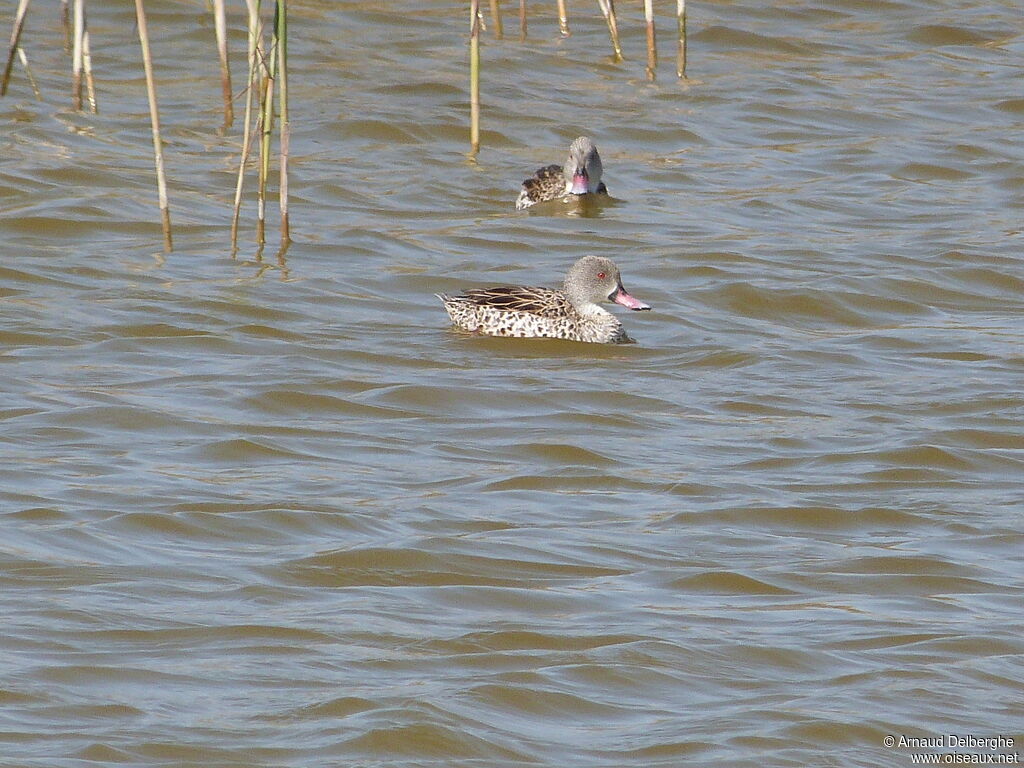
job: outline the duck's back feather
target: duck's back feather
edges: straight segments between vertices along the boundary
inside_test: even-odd
[[[558,317],[568,315],[575,315],[575,310],[562,292],[550,288],[527,286],[502,286],[484,289],[473,289],[465,291],[462,297],[480,307],[490,307],[495,309],[533,314],[544,317]]]
[[[538,203],[553,200],[565,194],[565,179],[562,167],[557,165],[551,165],[538,169],[533,176],[524,181],[516,205],[517,209],[522,209]]]

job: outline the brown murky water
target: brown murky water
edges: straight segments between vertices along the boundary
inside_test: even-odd
[[[56,9],[33,6],[25,42],[45,99],[35,102],[20,71],[0,108],[0,371],[2,378],[0,761],[4,766],[630,766],[907,766],[918,749],[884,746],[885,736],[998,735],[1024,740],[1024,535],[1022,216],[1024,209],[1024,16],[1017,2],[837,2],[690,4],[690,83],[675,81],[670,4],[658,3],[663,60],[657,83],[646,83],[639,4],[620,3],[627,61],[613,64],[597,4],[571,3],[572,38],[558,39],[553,3],[532,3],[529,41],[484,39],[484,148],[475,164],[466,160],[466,9],[431,0],[388,12],[371,3],[296,3],[291,18],[294,243],[284,260],[252,257],[250,209],[245,253],[231,259],[227,235],[238,135],[222,138],[212,29],[200,6],[173,1],[150,6],[177,250],[161,257],[147,111],[130,6],[89,8],[101,114],[73,114]],[[473,338],[451,332],[434,292],[499,283],[553,284],[584,253],[615,257],[631,292],[655,310],[622,317],[638,345],[614,347]],[[583,132],[600,146],[614,203],[592,211],[514,212],[517,184]],[[243,22],[233,8],[235,77],[242,75]]]

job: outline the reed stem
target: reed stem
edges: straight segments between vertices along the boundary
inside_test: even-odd
[[[557,4],[559,19],[559,26],[561,37],[568,37],[570,33],[567,16],[566,0],[557,0]]]
[[[161,210],[165,252],[172,251],[171,227],[165,177],[155,85],[143,0],[135,0],[138,32],[142,53],[149,101],[158,189],[159,205]],[[76,5],[80,0],[76,0]]]
[[[290,135],[287,89],[287,17],[286,0],[277,0],[277,11],[275,17],[275,29],[276,47],[278,51],[279,136],[280,166],[279,191],[279,203],[281,218],[281,231],[282,255],[291,241],[288,208],[289,185],[288,166]]]
[[[480,41],[479,0],[471,0],[470,70],[471,155],[475,155],[479,152],[480,142],[480,131],[479,127],[480,115]]]
[[[216,40],[221,69],[222,90],[224,105],[224,123],[223,128],[225,132],[232,124],[234,115],[231,76],[228,57],[226,35],[226,14],[224,0],[213,0],[215,29]]]
[[[66,52],[71,50],[71,30],[69,10],[69,4],[68,0],[60,0],[61,4],[61,18],[62,28],[64,35],[64,49]]]
[[[686,78],[687,38],[686,11],[685,0],[677,0],[678,47],[677,58],[677,76],[680,78]]]
[[[19,0],[19,4],[17,9],[10,40],[10,48],[0,84],[0,96],[6,95],[9,80],[12,69],[15,56],[19,49],[20,40],[29,3],[29,0]]]
[[[656,40],[653,12],[653,4],[652,0],[644,0],[644,8],[646,24],[647,58],[647,65],[646,70],[648,79],[652,81],[656,78],[657,61]]]
[[[87,98],[91,110],[94,114],[98,113],[94,80],[93,76],[91,55],[90,38],[87,26],[84,29],[82,41],[82,62],[85,79]]]
[[[621,61],[623,57],[620,44],[617,23],[617,19],[614,4],[614,0],[598,0],[599,5],[607,23],[616,61]]]
[[[72,86],[73,106],[76,111],[80,111],[82,106],[82,72],[83,52],[84,20],[84,0],[74,0],[73,9],[73,38],[72,71],[73,79]]]
[[[273,102],[275,83],[278,73],[279,56],[275,38],[270,50],[269,59],[263,70],[264,77],[260,93],[260,160],[257,196],[257,242],[261,247],[265,242],[266,206],[266,192],[269,178],[271,153],[270,148],[274,118]]]
[[[520,42],[525,41],[527,34],[527,17],[526,0],[519,0],[519,12],[520,34]]]
[[[37,100],[42,100],[42,94],[33,75],[25,52],[23,48],[19,46],[18,51],[20,62],[24,68],[31,87]]]
[[[231,232],[232,252],[237,252],[237,240],[245,167],[251,151],[254,100],[258,91],[258,65],[260,56],[259,45],[261,34],[259,15],[259,0],[246,0],[248,15],[248,46],[247,50],[248,68],[248,76],[246,92],[246,101],[241,152],[237,176]]]
[[[500,4],[500,0],[490,0],[490,6],[491,14],[494,25],[494,37],[497,39],[502,39],[503,35],[503,25]]]

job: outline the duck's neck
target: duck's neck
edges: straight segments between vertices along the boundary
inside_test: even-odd
[[[585,341],[605,342],[618,340],[625,335],[620,321],[611,313],[596,304],[588,302],[576,308],[581,318],[581,330]]]
[[[592,302],[581,302],[575,305],[577,310],[582,318],[595,320],[607,317],[614,317],[609,312],[597,304]]]

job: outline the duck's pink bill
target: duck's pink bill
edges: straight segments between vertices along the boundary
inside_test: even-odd
[[[573,175],[571,190],[570,190],[572,194],[585,194],[588,190],[588,179],[586,175],[577,173]]]
[[[614,302],[633,310],[651,310],[650,306],[640,301],[633,297],[621,288],[614,296]]]

